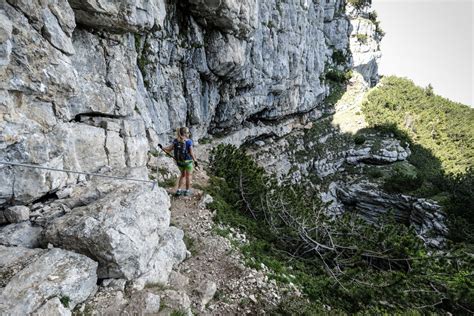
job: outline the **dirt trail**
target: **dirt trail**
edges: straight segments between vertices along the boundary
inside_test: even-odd
[[[185,231],[185,239],[191,256],[176,268],[176,273],[170,282],[172,286],[185,291],[191,299],[193,312],[202,315],[222,315],[265,314],[268,310],[277,305],[281,297],[281,291],[272,280],[268,280],[264,273],[265,267],[260,271],[248,268],[243,263],[243,256],[234,244],[247,242],[245,236],[232,228],[230,235],[225,238],[216,233],[216,225],[212,219],[212,212],[206,208],[203,202],[205,194],[195,187],[205,187],[208,182],[208,177],[202,168],[195,171],[193,182],[193,197],[173,197],[174,189],[167,189],[171,197],[171,223]],[[202,300],[212,295],[214,282],[218,289],[209,302],[202,304]]]

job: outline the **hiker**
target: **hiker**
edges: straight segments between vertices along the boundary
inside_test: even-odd
[[[193,151],[193,141],[189,138],[190,134],[189,129],[186,127],[176,128],[176,137],[173,141],[171,145],[164,147],[160,144],[157,145],[168,154],[173,150],[174,154],[174,158],[181,173],[178,184],[178,187],[176,193],[177,196],[183,195],[186,196],[192,196],[192,191],[190,190],[191,180],[191,174],[193,170],[193,165],[197,167],[198,165],[196,158]],[[182,191],[183,180],[185,180],[185,185],[186,189]]]

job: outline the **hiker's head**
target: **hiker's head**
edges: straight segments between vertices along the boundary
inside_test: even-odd
[[[181,127],[176,129],[176,137],[178,140],[182,140],[189,137],[189,129],[186,127]]]

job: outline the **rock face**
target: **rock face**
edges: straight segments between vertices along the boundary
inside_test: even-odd
[[[30,260],[21,270],[8,280],[0,295],[0,314],[25,314],[34,312],[38,309],[44,310],[54,303],[49,300],[60,298],[72,309],[77,304],[84,301],[96,291],[97,274],[96,276],[97,263],[83,255],[59,249],[52,249],[48,251],[38,250],[26,250],[22,248],[0,246],[0,250],[2,261],[2,278],[12,274],[7,271]],[[27,258],[17,255],[22,252]]]
[[[245,140],[269,133],[286,134],[292,126],[279,127],[279,123],[296,115],[317,111],[329,90],[325,77],[327,70],[335,65],[334,52],[347,56],[345,61],[338,61],[337,68],[344,72],[354,63],[366,78],[374,79],[376,61],[373,42],[369,49],[360,49],[351,59],[353,22],[359,15],[346,15],[341,0],[332,0],[321,3],[313,1],[199,0],[166,3],[162,0],[151,1],[135,0],[119,1],[34,0],[30,2],[7,0],[0,7],[0,160],[32,163],[49,167],[94,172],[107,165],[115,169],[145,166],[147,161],[146,152],[160,141],[168,141],[171,132],[180,125],[190,126],[196,140],[209,134],[240,132],[231,142],[241,143]],[[0,165],[0,205],[26,204],[77,182],[81,177],[72,174]],[[358,32],[366,32],[372,42],[370,20],[365,27],[357,27]]]
[[[406,160],[411,153],[410,149],[407,147],[400,146],[400,141],[395,139],[384,139],[380,140],[363,142],[364,144],[348,151],[346,158],[346,161],[351,164],[365,163],[376,164],[388,164],[393,162]]]
[[[441,211],[441,207],[432,201],[401,194],[388,194],[382,191],[374,184],[367,182],[359,182],[348,186],[337,188],[337,195],[344,204],[346,204],[348,209],[351,209],[370,221],[375,222],[383,216],[393,212],[393,215],[398,222],[413,225],[420,236],[429,244],[433,246],[438,247],[444,243],[444,239],[447,235],[448,231],[445,221],[445,214]]]
[[[63,216],[54,219],[48,223],[43,233],[42,241],[45,245],[50,243],[58,247],[73,250],[86,255],[99,262],[98,274],[99,278],[124,278],[128,280],[139,279],[144,283],[166,283],[172,266],[184,259],[186,249],[182,240],[183,232],[169,225],[170,217],[169,209],[170,203],[166,192],[159,187],[152,190],[150,186],[140,185],[113,187],[113,189],[88,205],[76,207]]]
[[[70,310],[64,307],[59,298],[55,297],[55,298],[48,300],[45,304],[35,311],[34,315],[38,315],[38,316],[42,315],[61,316],[69,316],[72,314]]]

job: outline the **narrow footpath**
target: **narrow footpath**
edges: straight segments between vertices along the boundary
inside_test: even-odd
[[[266,314],[278,305],[282,297],[282,292],[287,290],[278,287],[274,281],[265,276],[266,267],[264,266],[258,271],[245,266],[243,256],[239,250],[238,245],[246,242],[246,237],[235,229],[220,227],[213,222],[213,213],[206,207],[206,203],[211,197],[198,188],[204,188],[207,184],[209,179],[204,170],[200,168],[194,172],[193,187],[194,196],[186,197],[173,197],[174,189],[168,188],[171,200],[171,224],[180,228],[184,231],[189,257],[176,268],[170,279],[170,286],[176,289],[185,291],[190,298],[192,311],[199,315],[221,315]],[[217,231],[231,231],[226,237],[220,236]]]

